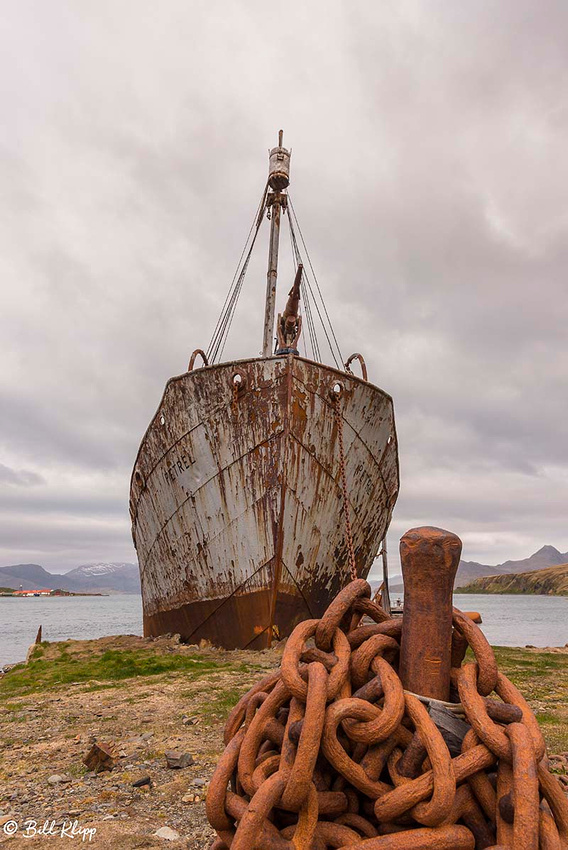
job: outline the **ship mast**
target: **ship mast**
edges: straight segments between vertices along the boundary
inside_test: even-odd
[[[283,131],[279,130],[278,146],[269,151],[269,173],[268,184],[272,190],[267,193],[266,207],[271,221],[267,278],[265,315],[262,352],[264,357],[270,357],[274,350],[274,325],[279,242],[281,215],[287,208],[287,194],[281,190],[286,189],[289,184],[290,152],[283,147]]]

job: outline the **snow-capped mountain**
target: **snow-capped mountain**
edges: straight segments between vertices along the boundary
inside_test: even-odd
[[[64,574],[48,573],[41,565],[23,564],[0,568],[0,586],[13,588],[36,589],[43,588],[62,589],[74,592],[95,592],[140,594],[139,570],[136,564],[121,562],[105,563],[99,562],[80,566]]]
[[[95,563],[82,565],[76,568],[72,571],[74,575],[95,576],[99,576],[123,571],[125,569],[132,569],[139,570],[135,564],[124,562],[111,562],[109,563]]]
[[[65,579],[74,583],[80,583],[84,589],[100,591],[110,591],[128,593],[140,593],[140,583],[138,566],[132,563],[116,562],[104,563],[98,562],[96,563],[82,565],[72,570],[65,575]]]

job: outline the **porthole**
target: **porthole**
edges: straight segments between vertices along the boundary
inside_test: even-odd
[[[239,393],[243,392],[246,387],[247,383],[246,376],[240,372],[236,372],[232,374],[231,383],[234,391],[236,391]]]
[[[343,392],[343,386],[341,382],[335,381],[330,390],[330,394],[332,398],[336,400],[340,398]]]

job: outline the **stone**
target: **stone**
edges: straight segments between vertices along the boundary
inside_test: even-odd
[[[180,769],[188,767],[194,763],[193,757],[188,753],[182,753],[178,751],[167,751],[165,754],[168,769]]]
[[[54,774],[47,778],[48,783],[52,785],[63,784],[68,783],[72,781],[71,777],[64,774],[58,775],[60,774]]]
[[[179,840],[181,837],[179,833],[169,827],[165,826],[156,831],[154,834],[155,836],[166,840],[173,841]]]
[[[152,786],[152,782],[151,777],[146,775],[146,776],[141,777],[133,782],[132,783],[132,787],[139,788],[145,786]]]
[[[109,771],[113,768],[118,756],[117,749],[114,743],[110,742],[96,742],[92,744],[91,748],[84,758],[83,762],[89,770],[93,770],[97,773],[104,771]]]
[[[194,779],[189,783],[193,786],[199,787],[203,787],[207,785],[207,780],[202,777],[198,777]]]

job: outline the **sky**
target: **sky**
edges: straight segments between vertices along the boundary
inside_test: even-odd
[[[285,144],[292,147],[291,194],[342,351],[364,353],[371,380],[395,398],[402,488],[387,541],[396,570],[398,539],[411,526],[432,524],[450,529],[462,537],[464,558],[490,564],[527,556],[546,543],[568,552],[567,334],[568,200],[568,5],[562,0],[464,0],[384,0],[378,3],[332,0],[305,2],[154,0],[5,0],[0,12],[0,565],[33,562],[60,572],[91,561],[134,561],[128,512],[129,477],[139,442],[170,376],[184,372],[192,349],[207,346],[266,180],[268,151],[283,127]],[[264,225],[258,261],[251,266],[225,353],[227,357],[257,356],[261,347],[267,229]]]

